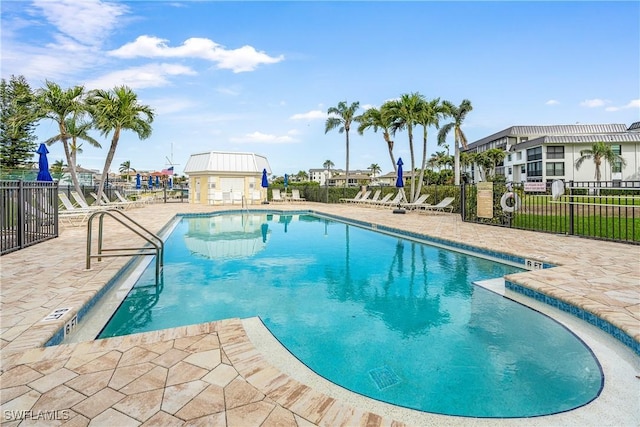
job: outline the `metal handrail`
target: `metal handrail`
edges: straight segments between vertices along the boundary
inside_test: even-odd
[[[125,214],[121,210],[115,209],[107,209],[97,211],[91,214],[88,220],[87,237],[86,266],[87,271],[91,268],[91,258],[98,258],[99,262],[104,257],[129,256],[146,255],[156,255],[156,286],[159,282],[160,272],[163,265],[164,245],[162,239]],[[105,214],[109,216],[142,238],[154,248],[146,246],[138,248],[115,248],[109,249],[103,248],[103,227]],[[98,243],[98,253],[92,256],[92,240],[93,220],[95,216],[99,216]],[[134,225],[127,223],[121,218],[117,217],[114,213],[118,214]],[[109,252],[128,251],[121,253],[106,254],[103,252]]]

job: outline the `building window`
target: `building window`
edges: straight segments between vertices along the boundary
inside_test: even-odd
[[[507,161],[510,162],[512,161],[512,156],[510,153],[507,157]]]
[[[564,146],[548,146],[547,149],[547,159],[564,159]]]
[[[522,165],[521,168],[521,174],[525,174],[526,173],[526,169],[525,165]]]
[[[622,171],[622,166],[621,161],[617,160],[613,162],[612,167],[612,173],[621,173]],[[622,154],[621,149],[621,145],[617,144],[615,145],[611,145],[611,150],[612,148],[613,153],[619,156]]]
[[[546,163],[546,175],[549,176],[564,176],[564,162],[548,162],[550,163]]]
[[[522,152],[518,152],[516,155],[516,159],[519,160],[523,159],[522,158]]]
[[[508,175],[512,175],[513,173],[512,167],[508,167]]]
[[[527,177],[541,177],[542,175],[542,162],[540,161],[536,161],[538,162],[533,162],[527,163]]]
[[[542,158],[542,148],[541,146],[530,149],[527,149],[527,161],[531,162],[532,161],[541,160]]]
[[[622,153],[621,150],[621,145],[617,144],[615,145],[611,145],[611,148],[614,154],[619,155],[623,154]]]

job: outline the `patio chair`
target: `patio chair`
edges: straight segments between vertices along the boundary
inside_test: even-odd
[[[349,203],[357,203],[368,198],[371,193],[371,190],[367,190],[360,196],[362,197],[351,199],[346,199],[346,202]]]
[[[126,209],[132,206],[127,202],[111,201],[106,194],[102,193],[102,202],[99,206],[110,207]],[[98,196],[95,192],[90,192],[90,194],[97,202]],[[77,203],[84,207],[78,200]],[[74,196],[74,192],[72,192],[72,196]]]
[[[366,204],[375,202],[378,200],[379,200],[381,194],[381,190],[376,190],[376,191],[371,199],[366,199],[362,198],[356,202],[354,203],[361,204]]]
[[[424,211],[429,211],[444,212],[444,210],[448,209],[451,214],[453,210],[453,206],[452,204],[455,199],[454,197],[446,197],[437,204],[435,205],[426,205],[420,209]]]
[[[85,204],[88,207],[79,207],[74,205],[65,193],[59,192],[58,196],[63,206],[64,210],[71,212],[90,212],[88,213],[94,212],[97,210],[103,210],[106,208],[99,206],[89,206]],[[73,191],[72,194],[73,196]]]
[[[258,190],[254,190],[251,192],[251,196],[250,200],[251,204],[260,204],[262,201],[262,196],[260,191]]]
[[[118,190],[114,190],[114,193],[118,200],[123,203],[131,203],[131,206],[134,207],[141,206],[145,204],[145,202],[141,199],[134,200],[130,200],[123,196]]]
[[[272,197],[271,201],[276,202],[283,202],[286,200],[281,196],[280,189],[274,189],[276,188],[272,189]]]
[[[407,203],[400,203],[400,206],[408,210],[420,209],[426,206],[431,206],[428,204],[424,202],[431,196],[427,194],[421,194],[415,201]]]
[[[372,206],[374,207],[379,205],[383,205],[389,201],[393,195],[393,193],[389,193],[380,199],[376,200],[372,200],[365,203],[363,203],[363,205],[368,206]]]
[[[243,200],[243,193],[239,191],[235,191],[231,192],[231,204],[241,204],[242,206]]]
[[[294,202],[299,201],[306,201],[306,199],[300,196],[300,193],[299,189],[292,189],[292,194],[290,200]]]
[[[350,201],[354,201],[358,200],[362,197],[363,193],[364,192],[360,191],[353,197],[355,198],[340,198],[339,201],[343,203],[349,202]]]
[[[386,207],[397,207],[402,201],[404,196],[402,191],[398,191],[393,199],[385,202],[379,202],[375,203],[375,206]]]

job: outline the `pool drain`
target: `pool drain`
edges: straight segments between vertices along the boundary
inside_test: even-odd
[[[381,367],[370,370],[369,374],[371,378],[379,390],[383,390],[390,387],[400,383],[401,379],[395,374],[391,368],[385,365]]]

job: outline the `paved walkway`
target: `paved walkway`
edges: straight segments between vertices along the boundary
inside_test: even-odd
[[[285,425],[403,425],[383,410],[366,410],[356,404],[329,396],[285,374],[270,363],[248,337],[242,322],[237,319],[76,344],[42,347],[61,327],[109,281],[129,259],[123,258],[105,258],[85,271],[86,227],[64,227],[59,238],[4,256],[0,259],[1,277],[0,343],[1,349],[0,401],[4,425],[37,422],[44,425],[226,425],[230,426]],[[273,209],[308,208],[375,224],[387,226],[558,265],[552,269],[532,271],[512,276],[511,280],[523,286],[571,303],[606,320],[640,342],[640,247],[463,223],[458,215],[409,213],[395,216],[388,210],[354,206],[314,204],[270,204]],[[175,203],[153,205],[128,211],[131,216],[152,230],[159,230],[178,212],[208,212],[219,208]],[[495,425],[500,422],[439,416],[428,419],[435,425]],[[115,226],[107,233],[106,246],[115,245],[131,236]],[[43,322],[44,316],[61,307],[71,307],[71,311],[57,321]],[[632,396],[619,396],[624,402],[630,401],[631,419],[639,413],[637,394],[630,390]],[[545,416],[535,420],[509,420],[507,425],[544,425]]]

